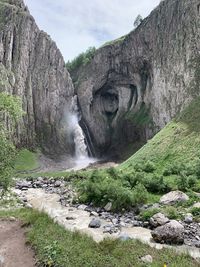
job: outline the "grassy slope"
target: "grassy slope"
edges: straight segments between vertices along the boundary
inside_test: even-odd
[[[24,221],[25,225],[30,225],[31,227],[28,232],[27,239],[34,248],[38,259],[42,266],[67,267],[83,267],[81,266],[90,267],[124,267],[133,266],[141,267],[146,265],[141,262],[140,258],[145,255],[150,254],[153,258],[153,264],[147,266],[155,267],[163,266],[164,262],[168,262],[170,267],[175,267],[180,266],[184,267],[193,266],[200,266],[187,255],[177,255],[171,250],[164,249],[162,250],[157,250],[150,247],[137,241],[132,241],[132,240],[124,242],[116,240],[105,240],[99,244],[95,243],[92,239],[84,235],[80,235],[79,233],[73,233],[69,231],[65,231],[62,227],[54,223],[47,215],[30,210],[24,209],[12,212],[0,212],[0,217],[10,216],[14,216],[18,217]]]
[[[192,162],[200,156],[200,97],[191,103],[181,114],[180,116],[175,119],[171,122],[163,129],[152,139],[145,145],[135,154],[126,161],[120,165],[120,169],[124,170],[129,168],[133,165],[139,162],[149,160],[153,161],[156,165],[157,169],[162,172],[164,168],[168,165],[177,161],[183,163],[187,163]]]
[[[39,166],[38,157],[38,153],[35,153],[30,151],[26,149],[22,149],[24,150],[20,150],[18,155],[16,159],[14,168],[16,172],[30,171],[38,168]]]

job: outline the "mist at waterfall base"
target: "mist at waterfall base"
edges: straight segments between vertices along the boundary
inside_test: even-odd
[[[66,120],[68,127],[67,126],[70,135],[71,141],[74,143],[75,147],[75,153],[73,158],[74,164],[75,165],[72,169],[76,170],[80,169],[85,168],[90,165],[90,164],[98,161],[97,159],[89,157],[88,153],[88,149],[85,140],[85,136],[81,127],[79,124],[79,120],[78,115],[76,112],[72,113],[68,112],[66,116]]]

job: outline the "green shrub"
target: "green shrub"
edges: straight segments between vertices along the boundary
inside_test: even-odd
[[[156,169],[155,164],[152,162],[148,160],[148,161],[144,164],[143,171],[147,173],[151,173],[155,171]]]
[[[144,182],[143,182],[147,190],[152,193],[165,193],[170,191],[170,189],[166,183],[165,182],[163,176],[152,175],[148,177],[147,177]]]
[[[77,69],[81,66],[83,66],[90,62],[92,58],[93,58],[96,51],[96,48],[95,47],[91,47],[87,49],[86,52],[84,52],[80,54],[71,61],[68,61],[66,64],[66,68],[67,68],[69,72],[71,72]]]
[[[0,93],[0,189],[2,189],[4,194],[4,192],[8,189],[9,184],[10,184],[13,171],[14,159],[16,155],[16,150],[14,146],[10,140],[9,139],[12,133],[12,131],[8,132],[5,128],[4,121],[4,115],[5,115],[9,118],[13,125],[22,114],[21,103],[20,99],[16,97],[9,95],[5,93]]]
[[[134,204],[145,204],[147,202],[148,198],[148,192],[144,186],[143,184],[139,183],[134,187],[133,192]]]
[[[179,190],[183,191],[187,191],[187,190],[189,187],[188,182],[188,178],[185,172],[181,172],[179,177],[178,178],[176,184],[177,182],[177,186]]]
[[[147,221],[154,215],[159,212],[160,212],[160,209],[156,208],[150,208],[152,209],[142,210],[144,211],[140,212],[140,216],[143,221]]]
[[[176,208],[171,206],[167,207],[166,207],[164,211],[164,214],[170,219],[178,219],[179,217],[179,215]]]
[[[194,207],[192,208],[191,208],[190,212],[191,212],[193,216],[200,216],[200,208]]]

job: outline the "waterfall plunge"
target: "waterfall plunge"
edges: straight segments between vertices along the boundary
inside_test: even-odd
[[[70,124],[72,132],[75,145],[75,156],[77,160],[88,158],[88,152],[87,147],[85,141],[85,137],[83,133],[82,128],[80,127],[77,114],[71,114],[69,117],[71,123]]]
[[[72,169],[76,170],[81,169],[86,167],[91,163],[93,163],[97,161],[96,159],[92,158],[89,157],[88,153],[88,149],[86,143],[84,132],[79,124],[79,114],[77,100],[77,96],[75,95],[72,100],[70,109],[66,109],[65,118],[66,130],[70,137],[70,139],[75,145],[75,155],[74,159],[76,167]]]

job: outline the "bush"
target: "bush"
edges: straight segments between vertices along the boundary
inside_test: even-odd
[[[79,197],[79,201],[86,203],[92,203],[101,207],[105,206],[108,202],[112,202],[112,209],[116,211],[116,210],[129,209],[134,206],[138,204],[145,204],[148,198],[148,193],[146,189],[143,185],[139,183],[135,185],[132,191],[130,187],[125,185],[123,179],[113,179],[113,177],[109,176],[107,172],[105,173],[101,171],[96,170],[92,173],[91,177],[86,180],[79,182],[78,187]]]
[[[144,211],[140,212],[140,216],[143,221],[147,221],[154,215],[159,212],[160,212],[160,209],[156,208],[150,208],[152,209],[142,210]]]
[[[166,183],[165,184],[163,176],[152,175],[151,177],[147,177],[144,182],[144,184],[148,191],[152,193],[165,193],[170,191],[170,189]]]
[[[134,204],[145,204],[147,202],[148,198],[148,192],[144,186],[143,184],[139,183],[134,187],[133,192]]]
[[[179,190],[183,191],[187,191],[187,190],[189,187],[188,183],[188,179],[185,172],[181,172],[181,173],[177,180],[177,186]]]
[[[190,212],[191,212],[193,216],[200,216],[200,208],[194,207],[192,208],[191,208]]]
[[[175,207],[169,206],[170,207],[166,207],[165,211],[164,209],[164,214],[170,219],[178,219],[179,217],[179,215]]]
[[[0,187],[3,191],[3,193],[7,190],[9,185],[11,181],[12,174],[14,162],[13,162],[16,155],[16,150],[9,138],[11,136],[11,132],[8,132],[5,128],[4,121],[4,117],[5,115],[9,118],[13,125],[17,120],[22,114],[23,114],[21,108],[21,102],[19,98],[15,97],[12,96],[5,93],[0,93]]]
[[[91,47],[87,49],[86,52],[84,52],[80,54],[71,61],[68,61],[66,64],[66,68],[67,68],[69,72],[71,72],[77,69],[81,66],[83,65],[83,66],[90,62],[92,58],[93,58],[96,51],[96,48],[95,47]]]
[[[147,161],[144,166],[143,169],[143,171],[147,173],[151,173],[155,171],[156,169],[155,164],[153,162],[149,161]]]

